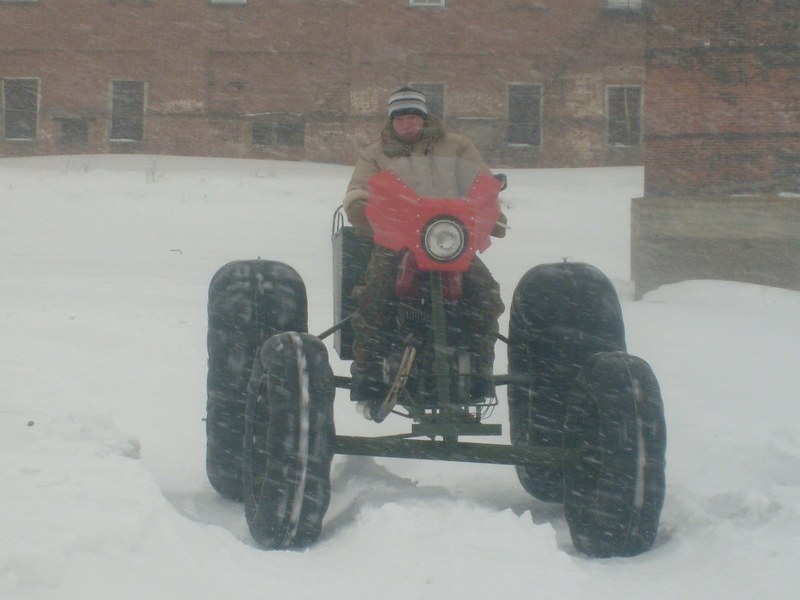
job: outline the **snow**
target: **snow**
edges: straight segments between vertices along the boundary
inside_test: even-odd
[[[643,194],[642,168],[511,170],[504,203],[512,230],[483,256],[501,284],[507,306],[517,280],[534,264],[566,259],[593,263],[613,279],[622,298],[630,351],[650,361],[662,385],[669,436],[666,499],[659,538],[652,551],[631,559],[590,560],[574,551],[560,506],[534,500],[522,490],[512,467],[336,456],[333,469],[333,497],[320,542],[305,551],[270,552],[259,549],[248,533],[241,504],[218,497],[206,480],[204,465],[206,295],[209,282],[216,269],[231,260],[260,257],[287,262],[300,272],[308,286],[311,332],[325,331],[332,321],[331,220],[351,174],[348,167],[305,163],[113,155],[3,159],[0,168],[0,597],[29,599],[254,598],[486,599],[490,598],[746,600],[796,598],[800,584],[800,418],[798,352],[800,293],[734,282],[694,281],[665,286],[633,302],[629,259],[630,199]],[[339,433],[382,435],[404,430],[405,422],[393,416],[380,426],[363,420],[341,391],[335,417]],[[503,389],[492,421],[508,426]],[[346,375],[348,367],[332,351],[334,372]],[[496,372],[506,372],[505,350],[499,347]]]

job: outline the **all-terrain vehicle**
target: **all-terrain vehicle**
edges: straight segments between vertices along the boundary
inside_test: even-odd
[[[495,386],[507,386],[511,444],[463,441],[467,438],[490,438],[502,435],[501,424],[486,422],[497,396],[474,398],[470,393],[474,362],[466,348],[460,313],[460,274],[467,270],[475,254],[489,248],[489,234],[499,215],[500,178],[479,173],[465,198],[422,197],[395,171],[385,171],[371,178],[367,215],[374,232],[373,243],[404,254],[396,291],[396,334],[383,359],[387,396],[369,411],[376,422],[393,413],[410,421],[406,434],[371,437],[337,436],[333,416],[335,388],[350,389],[351,377],[334,375],[323,339],[331,335],[341,360],[353,359],[351,317],[358,308],[352,292],[361,285],[372,247],[346,226],[340,209],[335,214],[332,234],[335,278],[334,327],[318,336],[307,333],[307,298],[303,281],[291,266],[270,260],[243,260],[224,265],[213,277],[209,290],[207,437],[207,474],[214,488],[225,497],[243,499],[249,531],[263,547],[273,549],[306,547],[318,539],[330,498],[330,469],[334,454],[460,461],[514,465],[524,489],[541,501],[562,502],[575,548],[592,557],[631,556],[648,550],[655,542],[664,495],[666,430],[659,385],[648,363],[627,353],[620,303],[611,281],[589,264],[565,262],[535,266],[520,279],[512,298],[508,336],[498,336],[508,347],[508,373],[495,375]]]

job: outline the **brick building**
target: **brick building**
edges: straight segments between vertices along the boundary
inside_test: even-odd
[[[385,119],[385,98],[396,87],[410,82],[422,88],[451,129],[469,134],[494,166],[588,166],[641,164],[644,69],[644,28],[640,0],[327,0],[9,0],[0,0],[0,77],[3,81],[0,156],[120,152],[295,159],[352,164],[358,148],[374,138]]]
[[[745,281],[800,290],[800,3],[796,0],[649,0],[646,20],[645,197],[633,201],[632,269],[638,295],[667,282],[707,278]]]
[[[713,2],[653,0],[649,6],[646,61],[647,74],[646,125],[646,193],[650,195],[711,193],[720,194],[782,189],[800,176],[800,3],[793,0],[721,0]]]

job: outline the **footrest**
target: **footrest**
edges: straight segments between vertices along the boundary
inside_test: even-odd
[[[449,423],[445,424],[425,423],[417,423],[412,425],[412,436],[419,436],[429,437],[446,436],[498,436],[502,435],[502,424],[466,423]]]

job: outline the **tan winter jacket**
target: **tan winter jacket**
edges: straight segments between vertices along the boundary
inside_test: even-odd
[[[464,136],[446,132],[440,121],[430,116],[422,137],[418,142],[411,144],[405,143],[397,137],[390,122],[382,131],[380,141],[369,146],[361,153],[352,175],[344,201],[344,208],[349,221],[355,228],[357,236],[371,237],[371,231],[364,212],[368,197],[367,182],[375,174],[388,169],[394,170],[418,195],[437,197],[461,197],[466,195],[478,172],[492,173],[472,142]],[[498,226],[491,232],[494,237],[504,237],[505,227]],[[506,218],[501,213],[500,222],[505,224]]]

